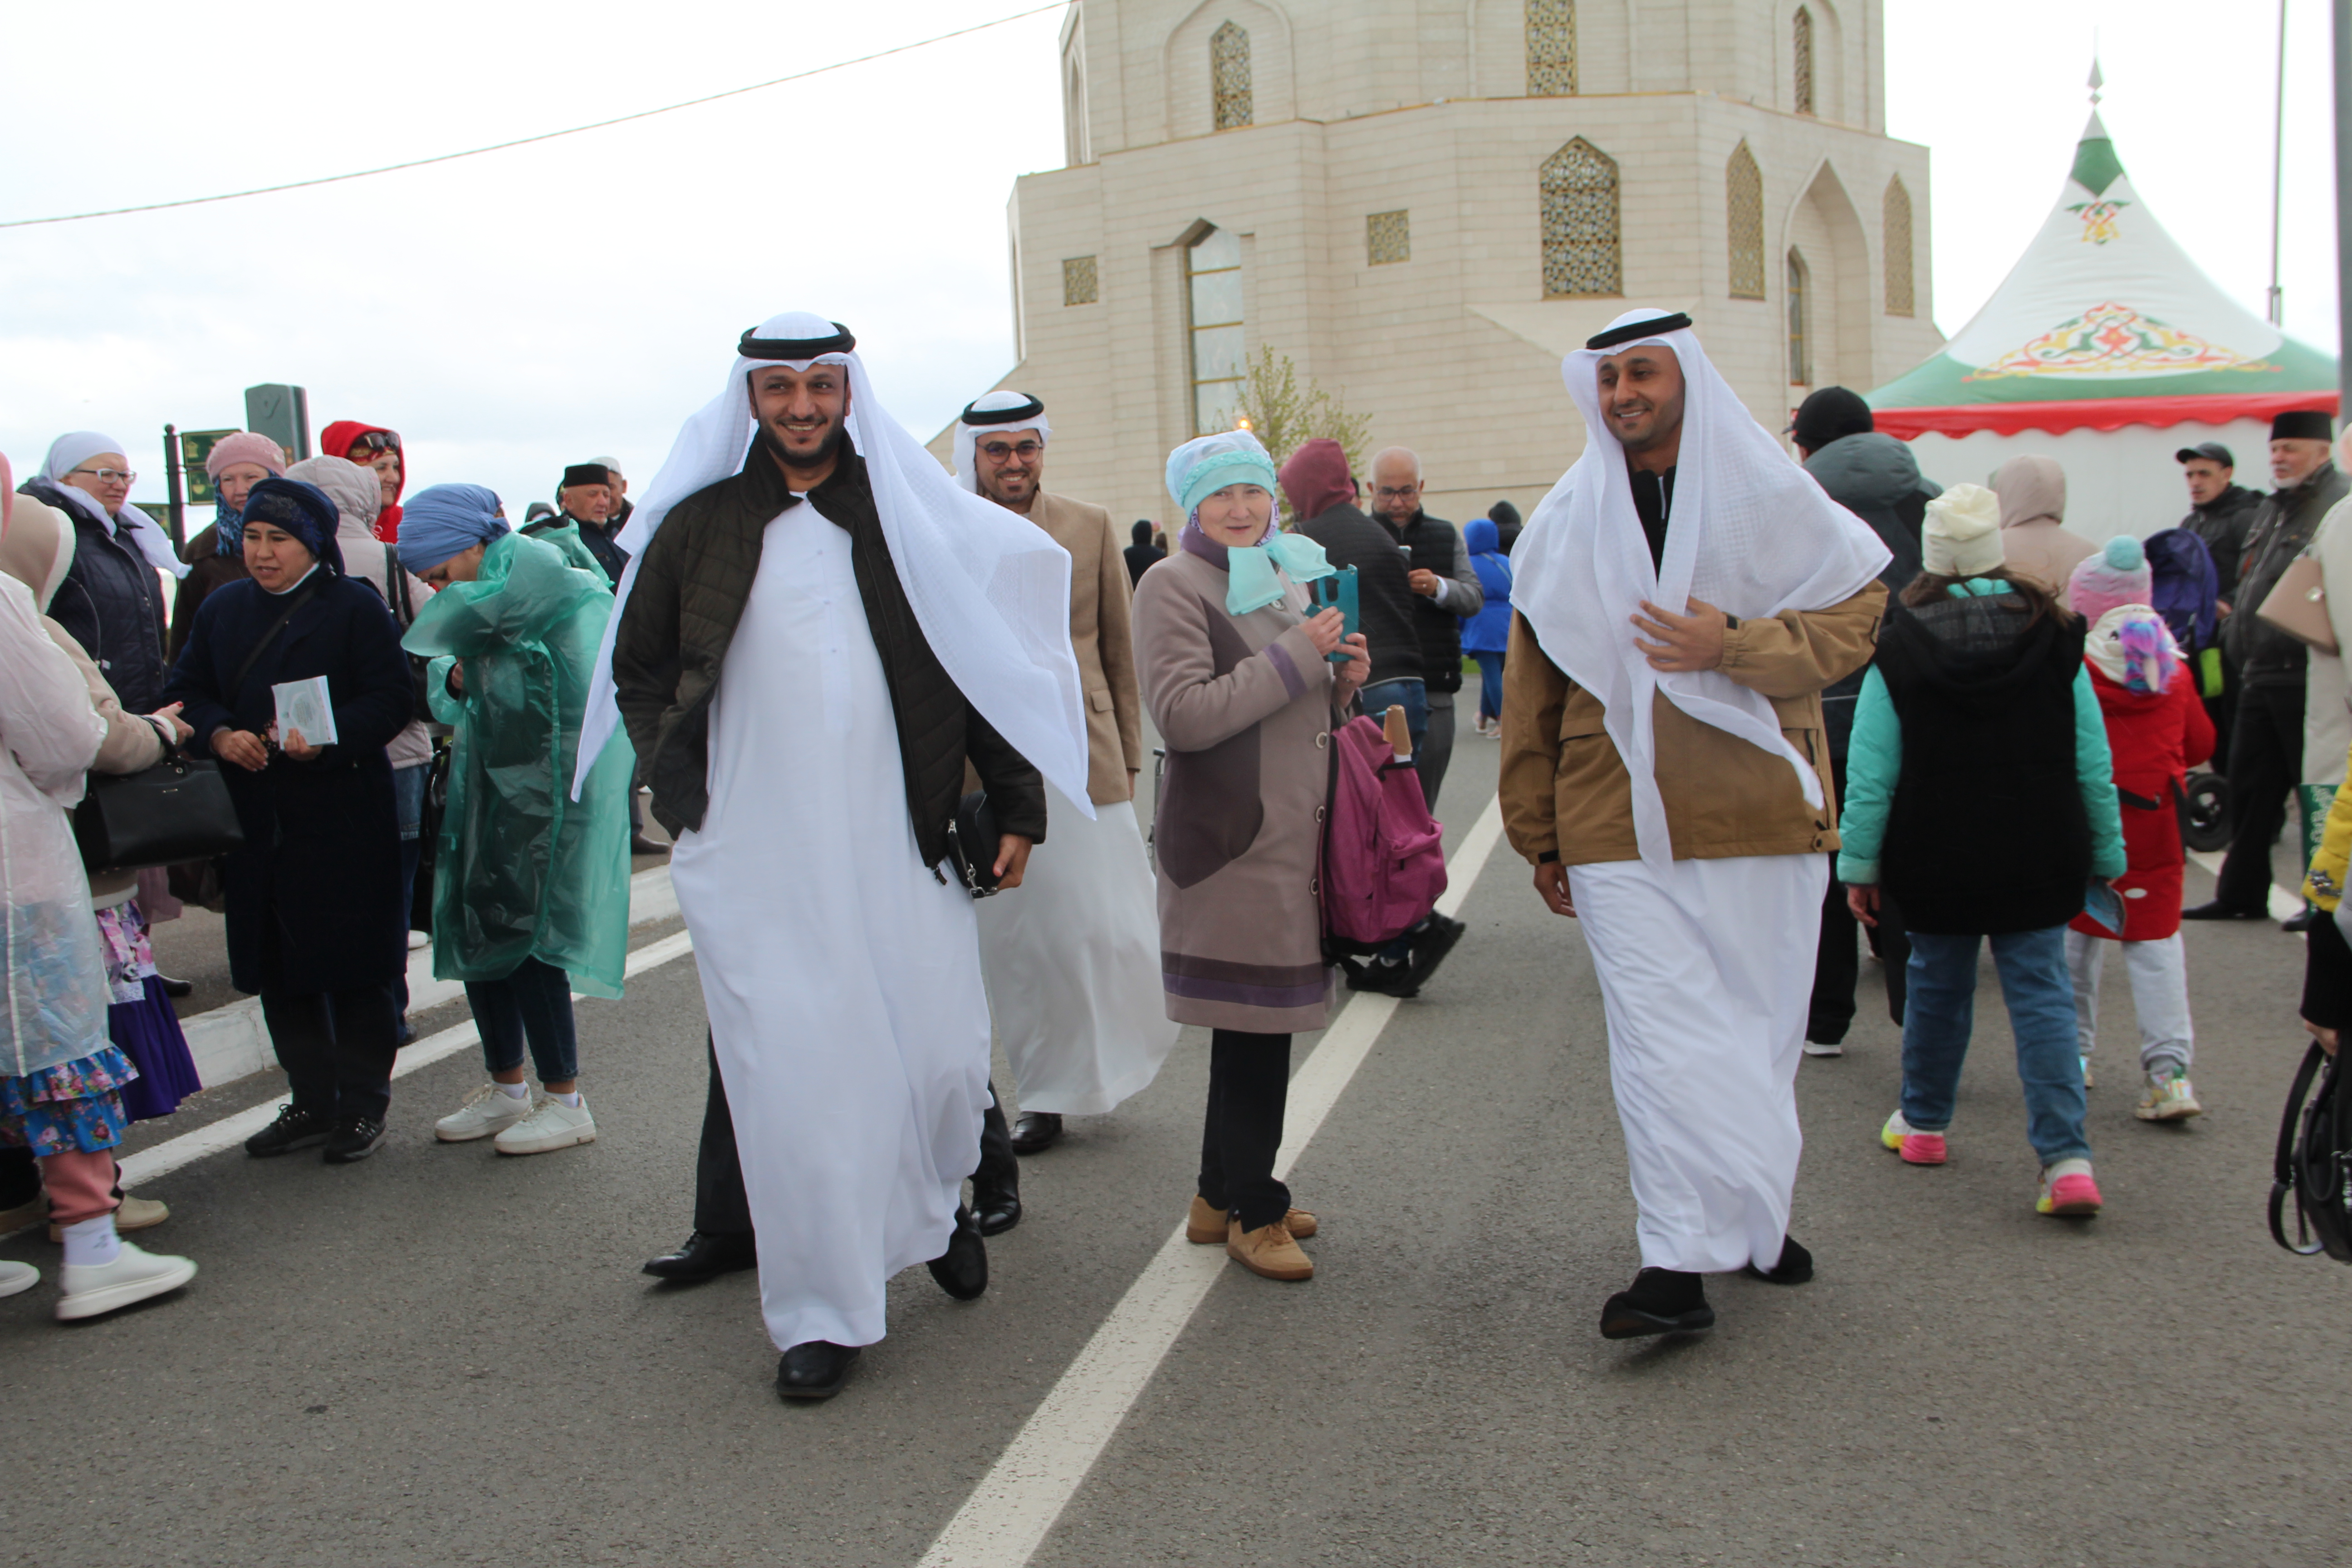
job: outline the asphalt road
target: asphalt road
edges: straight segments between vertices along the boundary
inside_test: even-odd
[[[2108,1212],[2088,1224],[2040,1219],[2005,1025],[1988,969],[1950,1165],[1906,1168],[1874,1142],[1897,1089],[1897,1044],[1865,963],[1865,1007],[1844,1058],[1807,1062],[1799,1087],[1809,1140],[1793,1226],[1820,1265],[1808,1288],[1713,1281],[1719,1328],[1698,1340],[1610,1344],[1594,1331],[1600,1304],[1637,1266],[1595,982],[1575,926],[1544,913],[1504,847],[1463,907],[1472,931],[1423,998],[1400,1006],[1291,1175],[1299,1201],[1323,1216],[1313,1282],[1281,1286],[1225,1267],[1031,1561],[1042,1565],[1221,1563],[2318,1564],[2352,1559],[2340,1503],[2352,1274],[2276,1250],[2261,1218],[2279,1103],[2294,1060],[2301,944],[2267,925],[2190,929],[2204,1118],[2182,1128],[2134,1121],[2130,1005],[2116,967],[2091,1131]],[[203,1265],[185,1294],[71,1329],[49,1321],[53,1285],[0,1303],[0,1563],[45,1564],[915,1564],[1166,1240],[1189,1196],[1206,1068],[1206,1036],[1190,1029],[1152,1088],[1024,1165],[1025,1221],[991,1245],[993,1285],[978,1303],[952,1303],[917,1268],[892,1283],[891,1331],[830,1405],[780,1405],[751,1275],[674,1289],[635,1271],[687,1233],[703,1077],[698,987],[688,959],[640,974],[623,1001],[580,1004],[583,1083],[602,1131],[595,1145],[526,1160],[433,1142],[430,1124],[482,1079],[469,1051],[399,1080],[384,1151],[355,1168],[215,1154],[147,1184],[174,1217],[138,1240]],[[1493,745],[1464,735],[1441,810],[1461,837],[1492,792]],[[148,1145],[266,1096],[267,1079],[214,1091],[138,1139]],[[55,1271],[57,1249],[26,1233],[0,1251]],[[463,1019],[461,1004],[418,1020],[426,1032]]]

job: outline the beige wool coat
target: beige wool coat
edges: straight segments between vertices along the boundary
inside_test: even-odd
[[[1111,518],[1104,508],[1041,490],[1026,516],[1071,555],[1070,635],[1084,689],[1089,750],[1088,795],[1097,806],[1133,799],[1135,773],[1143,767],[1141,706],[1131,620],[1133,593]]]
[[[1318,879],[1322,821],[1330,773],[1329,731],[1334,698],[1351,696],[1304,630],[1307,593],[1291,584],[1283,601],[1237,617],[1227,612],[1223,549],[1188,531],[1176,550],[1144,574],[1135,591],[1135,645],[1144,697],[1169,752],[1154,826],[1167,1016],[1180,1023],[1275,1034],[1322,1028],[1331,998],[1331,971],[1324,961]]]

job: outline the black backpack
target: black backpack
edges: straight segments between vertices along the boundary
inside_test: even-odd
[[[2314,1041],[2298,1071],[2285,1106],[2279,1136],[2269,1208],[2270,1230],[2280,1246],[2303,1257],[2324,1252],[2339,1262],[2352,1264],[2352,1077],[2345,1073],[2340,1058],[2328,1055]],[[2284,1210],[2291,1195],[2296,1218],[2296,1238],[2290,1241],[2284,1225]]]

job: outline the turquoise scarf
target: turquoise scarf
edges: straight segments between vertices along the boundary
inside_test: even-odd
[[[1321,545],[1302,535],[1272,530],[1263,544],[1246,547],[1227,547],[1229,583],[1225,604],[1229,613],[1238,617],[1282,600],[1284,590],[1275,570],[1277,565],[1294,581],[1301,584],[1335,574]]]

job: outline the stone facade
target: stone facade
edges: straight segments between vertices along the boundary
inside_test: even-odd
[[[1432,512],[1460,519],[1507,496],[1526,512],[1580,449],[1583,434],[1559,381],[1559,356],[1633,303],[1689,310],[1713,358],[1759,417],[1778,430],[1811,384],[1877,385],[1933,353],[1927,150],[1884,135],[1881,0],[1074,0],[1061,33],[1067,168],[1020,178],[1010,203],[1017,364],[999,384],[1039,395],[1054,414],[1051,488],[1108,505],[1118,519],[1169,519],[1161,464],[1217,396],[1195,400],[1195,356],[1227,350],[1192,327],[1187,259],[1213,229],[1239,238],[1244,346],[1271,345],[1371,423],[1371,448],[1402,442],[1423,455]],[[1546,297],[1546,281],[1612,277],[1591,231],[1594,204],[1614,168],[1618,295]],[[1734,157],[1744,144],[1761,177],[1764,297],[1734,298],[1733,209],[1747,232],[1741,293],[1754,292],[1753,183],[1741,165],[1741,201],[1731,202]],[[1888,300],[1885,191],[1898,177],[1908,199],[1912,298]],[[1791,351],[1790,278],[1802,279],[1803,352]],[[1234,113],[1243,79],[1250,123],[1218,131]],[[1526,96],[1572,79],[1576,95]]]

